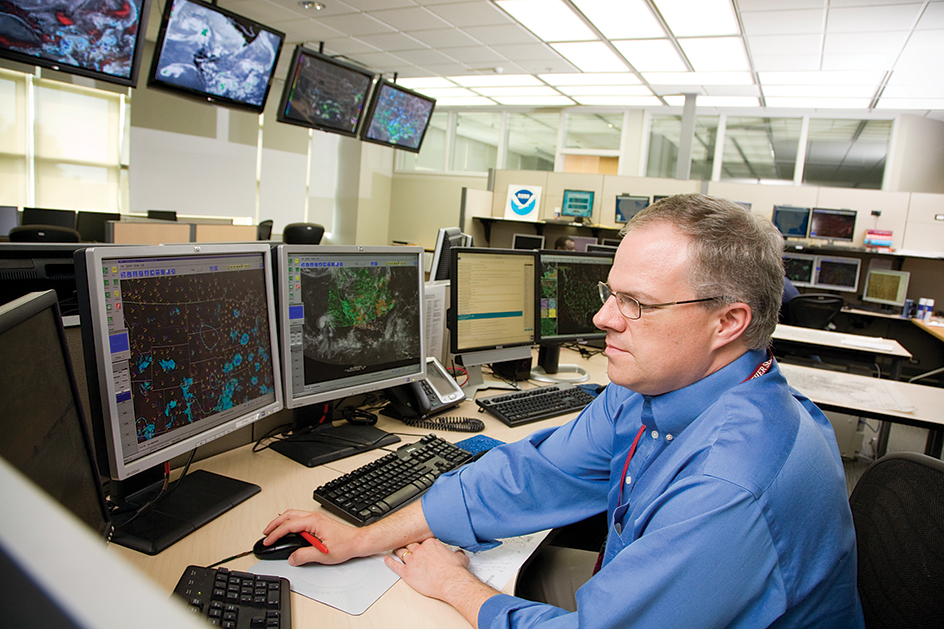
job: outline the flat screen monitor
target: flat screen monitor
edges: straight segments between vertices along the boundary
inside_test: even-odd
[[[459,227],[439,228],[437,235],[429,278],[432,281],[442,281],[450,279],[451,248],[471,245],[471,237],[462,233]]]
[[[76,228],[83,242],[96,242],[101,243],[108,242],[108,236],[107,223],[110,221],[119,221],[122,216],[118,213],[92,212],[81,211],[77,213],[76,224]]]
[[[91,411],[101,422],[94,422],[96,447],[111,478],[109,495],[139,509],[158,499],[151,512],[133,521],[129,529],[116,519],[115,542],[152,555],[260,490],[258,486],[202,471],[191,474],[163,501],[164,463],[282,409],[273,276],[269,244],[238,244],[111,247],[91,247],[76,253],[75,260]],[[191,503],[197,502],[202,510],[193,510]]]
[[[853,242],[855,234],[856,211],[848,209],[837,209],[813,208],[811,213],[809,237],[834,241]]]
[[[618,247],[621,242],[621,238],[600,238],[600,244],[608,246]]]
[[[615,222],[621,224],[626,223],[630,220],[643,209],[647,207],[650,203],[649,196],[617,195],[615,203]]]
[[[16,61],[131,87],[136,86],[151,0],[123,0],[119,2],[46,2],[34,0],[6,0],[0,3],[0,56]]]
[[[564,189],[561,210],[561,216],[576,218],[581,220],[592,217],[594,200],[595,195],[594,191]]]
[[[89,245],[77,243],[47,243],[12,242],[0,244],[0,304],[33,292],[54,289],[59,299],[59,306],[63,316],[78,316],[78,303],[73,255],[78,250],[83,249]]]
[[[102,537],[110,533],[110,519],[83,412],[55,294],[52,290],[32,293],[0,307],[0,396],[3,400],[3,412],[0,416],[0,428],[4,437],[0,441],[0,455]]]
[[[905,271],[898,271],[883,269],[869,269],[866,275],[862,297],[862,301],[891,306],[904,307],[910,279],[910,273]]]
[[[152,220],[177,221],[177,214],[176,210],[171,210],[149,209],[147,212],[147,218]]]
[[[585,250],[585,251],[590,252],[599,252],[615,254],[615,253],[619,246],[614,245],[598,244],[587,244]]]
[[[346,63],[300,46],[296,46],[285,82],[276,119],[282,122],[347,136],[355,137],[367,105],[375,74],[368,70]]]
[[[262,114],[285,37],[281,32],[202,0],[167,0],[148,78],[148,86],[160,88],[220,105]]]
[[[361,140],[416,153],[419,152],[437,100],[385,80],[378,83],[373,93],[370,106],[361,134]]]
[[[587,252],[541,251],[538,256],[539,264],[536,275],[536,290],[539,312],[539,323],[537,340],[540,345],[538,366],[532,369],[532,378],[544,381],[584,381],[590,379],[586,370],[576,365],[559,365],[560,346],[567,343],[581,343],[605,338],[605,332],[594,326],[593,317],[601,307],[598,286],[599,281],[606,282],[613,263],[614,252],[597,253]]]
[[[74,229],[76,221],[76,212],[72,210],[66,210],[46,208],[30,207],[24,207],[21,219],[21,225],[50,225]]]
[[[0,236],[8,236],[11,229],[18,226],[20,221],[18,208],[15,206],[0,206]]]
[[[588,236],[571,236],[570,238],[574,241],[575,245],[575,250],[581,252],[585,252],[588,246],[598,244],[598,240],[596,237]]]
[[[849,292],[856,292],[858,287],[858,279],[861,262],[859,258],[823,256],[816,256],[813,287],[818,288]]]
[[[816,256],[804,254],[784,253],[783,260],[785,271],[785,276],[796,286],[800,286],[809,287],[813,285]]]
[[[535,276],[538,252],[521,250],[490,248],[460,248],[452,249],[450,304],[447,319],[450,337],[450,350],[469,371],[469,381],[464,388],[468,391],[482,385],[481,365],[531,358],[531,348],[537,341],[537,312],[535,296]]]
[[[512,248],[517,249],[522,249],[539,250],[544,248],[545,240],[543,235],[517,233],[513,235],[513,241]]]
[[[810,224],[811,208],[778,205],[773,207],[772,221],[785,238],[807,238],[809,234]]]

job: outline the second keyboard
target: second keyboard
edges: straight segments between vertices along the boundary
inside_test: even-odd
[[[571,383],[554,384],[506,394],[477,399],[476,402],[479,406],[492,414],[509,426],[516,426],[581,410],[595,399],[594,395]]]

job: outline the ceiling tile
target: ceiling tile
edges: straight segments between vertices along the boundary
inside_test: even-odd
[[[401,31],[420,30],[449,27],[451,25],[428,10],[418,7],[410,7],[387,10],[371,12],[371,16]]]
[[[492,45],[493,49],[512,60],[526,59],[534,61],[543,59],[554,60],[559,60],[561,56],[549,46],[542,43],[528,44]]]
[[[524,28],[517,24],[507,24],[507,25],[484,27],[471,27],[462,29],[471,36],[489,45],[506,44],[519,44],[540,42],[540,40]]]
[[[354,36],[394,32],[396,30],[388,25],[365,14],[359,13],[349,14],[319,18],[319,21],[330,27]]]
[[[464,28],[475,26],[484,26],[507,25],[513,23],[512,19],[494,5],[490,3],[478,1],[471,1],[467,2],[454,2],[429,6],[429,10],[445,20],[455,25],[460,25]]]
[[[410,37],[401,33],[385,33],[376,35],[363,35],[359,39],[370,45],[375,47],[379,50],[394,52],[405,50],[411,50],[428,48],[429,46]]]
[[[455,28],[442,28],[442,29],[410,31],[410,36],[434,48],[460,47],[462,46],[479,45],[483,43],[469,36],[465,33]]]
[[[431,49],[423,49],[425,50],[402,51],[397,54],[409,62],[420,66],[440,64],[456,64],[461,66],[457,59],[441,52]]]
[[[925,30],[944,29],[944,2],[935,2],[928,5],[917,26],[917,30]]]
[[[563,58],[559,57],[556,59],[547,58],[533,59],[514,59],[515,63],[527,72],[536,74],[547,73],[568,73],[579,72],[579,69]]]
[[[818,10],[800,10],[757,12],[746,12],[741,15],[744,31],[748,36],[759,35],[794,34],[822,33],[824,18],[824,10]]]
[[[821,9],[823,5],[823,0],[739,0],[737,4],[739,9],[742,13],[753,11],[773,11],[799,9]]]
[[[500,64],[508,59],[485,46],[475,46],[474,47],[448,48],[443,51],[451,57],[463,63],[482,65],[480,64]]]
[[[349,5],[360,11],[369,11],[371,12],[398,7],[414,7],[416,3],[411,0],[343,0]],[[325,4],[330,5],[335,0],[326,0]]]
[[[825,71],[851,71],[877,69],[887,70],[891,68],[895,60],[896,54],[884,54],[880,53],[872,54],[859,53],[857,54],[840,54],[824,55],[821,68]]]
[[[830,8],[828,12],[827,27],[827,32],[876,32],[902,30],[910,30],[917,20],[921,4],[916,4],[870,7],[867,11],[859,7],[851,8]]]
[[[805,71],[816,71],[820,69],[821,61],[821,57],[817,54],[787,54],[785,55],[754,55],[752,58],[754,70],[758,72]]]
[[[340,39],[330,40],[324,42],[324,46],[326,53],[333,54],[352,55],[378,52],[378,49],[356,38],[345,37]],[[311,47],[317,51],[317,45]]]
[[[771,55],[784,55],[817,53],[822,43],[822,36],[818,34],[809,34],[777,35],[751,36],[747,38],[747,43],[752,56]]]
[[[326,25],[310,19],[295,19],[291,20],[271,23],[272,27],[281,30],[286,33],[286,42],[295,43],[313,41],[319,41],[327,39],[334,39],[347,36],[341,31],[331,28]]]

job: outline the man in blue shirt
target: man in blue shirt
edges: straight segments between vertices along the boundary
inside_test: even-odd
[[[603,304],[594,321],[606,334],[607,373],[613,385],[573,421],[557,429],[539,430],[523,441],[494,449],[477,463],[441,478],[421,500],[367,528],[356,530],[317,513],[288,511],[265,528],[271,541],[290,531],[308,531],[323,539],[330,552],[299,549],[289,561],[333,563],[396,548],[386,564],[419,592],[450,603],[475,627],[770,627],[863,628],[856,586],[856,549],[841,460],[829,422],[815,406],[788,386],[767,348],[777,320],[783,286],[782,239],[770,223],[733,203],[700,195],[679,195],[653,204],[628,223],[607,282],[599,287]],[[578,522],[605,509],[609,529],[599,571],[576,592],[576,612],[499,593],[474,578],[463,551],[452,552],[440,540],[473,551],[494,546],[497,539]]]

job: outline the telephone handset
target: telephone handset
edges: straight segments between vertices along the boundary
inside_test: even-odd
[[[388,389],[385,393],[390,403],[384,410],[384,414],[403,420],[425,418],[457,405],[466,397],[463,391],[436,358],[430,356],[427,360],[427,378]]]

